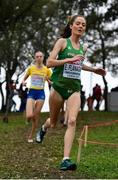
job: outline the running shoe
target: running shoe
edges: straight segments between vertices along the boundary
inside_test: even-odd
[[[41,128],[37,133],[36,138],[36,142],[38,143],[42,143],[43,140],[46,133],[47,132],[43,130],[42,127]]]
[[[65,159],[67,160],[63,160],[60,165],[60,170],[65,170],[63,171],[70,170],[76,170],[77,169],[77,165],[70,160],[71,159]]]

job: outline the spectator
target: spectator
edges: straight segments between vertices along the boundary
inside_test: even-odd
[[[21,100],[21,104],[20,107],[19,112],[24,112],[26,108],[27,94],[28,88],[25,88],[25,90],[23,90],[23,86],[21,83],[18,93],[19,91],[19,96]]]
[[[93,103],[95,99],[97,102],[95,109],[99,111],[101,98],[102,96],[101,88],[97,83],[94,88],[93,86],[93,96],[92,94],[93,101]]]
[[[87,101],[88,111],[92,111],[93,109],[93,99],[91,95],[89,93],[89,98],[88,96]]]

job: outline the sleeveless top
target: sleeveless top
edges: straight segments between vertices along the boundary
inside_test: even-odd
[[[44,89],[44,85],[45,85],[46,78],[50,78],[52,73],[52,71],[50,69],[43,65],[43,67],[39,68],[38,68],[34,65],[32,65],[28,67],[26,74],[31,77],[30,82],[30,89],[35,89],[37,90]]]
[[[53,73],[51,77],[51,81],[53,82],[52,87],[53,85],[53,84],[59,87],[66,89],[70,89],[70,88],[75,91],[81,90],[80,89],[81,83],[80,79],[81,71],[83,63],[83,59],[84,60],[82,56],[84,56],[85,52],[84,52],[82,44],[80,44],[80,49],[77,49],[73,48],[70,38],[67,38],[66,41],[66,47],[63,51],[59,52],[58,56],[58,60],[62,60],[66,58],[71,58],[77,55],[81,55],[80,56],[76,62],[68,63],[63,64],[65,65],[55,67],[53,70]]]

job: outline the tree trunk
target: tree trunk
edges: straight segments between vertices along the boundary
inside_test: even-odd
[[[108,97],[107,99],[108,95],[108,89],[107,82],[104,76],[103,75],[104,86],[105,84],[104,92],[103,96],[105,101],[105,111],[108,111]]]
[[[98,29],[100,37],[101,42],[101,46],[102,58],[103,68],[104,70],[106,66],[105,61],[107,56],[106,55],[105,42],[105,38],[103,34],[101,29],[100,28],[99,26]],[[107,107],[108,103],[107,97],[108,95],[108,89],[107,82],[104,76],[103,77],[103,81],[105,86],[104,93],[105,107],[105,111],[108,111],[108,105]]]
[[[2,81],[4,82],[0,83],[0,87],[1,99],[2,104],[1,107],[1,111],[4,112],[5,112],[4,97],[3,91],[2,87],[2,84],[6,81]]]

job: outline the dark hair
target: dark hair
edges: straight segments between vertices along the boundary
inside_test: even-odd
[[[69,38],[71,35],[71,33],[70,24],[71,26],[77,17],[81,17],[86,18],[84,16],[80,15],[75,15],[71,17],[69,17],[69,21],[65,28],[64,29],[63,34],[62,32],[61,37],[65,38]]]

